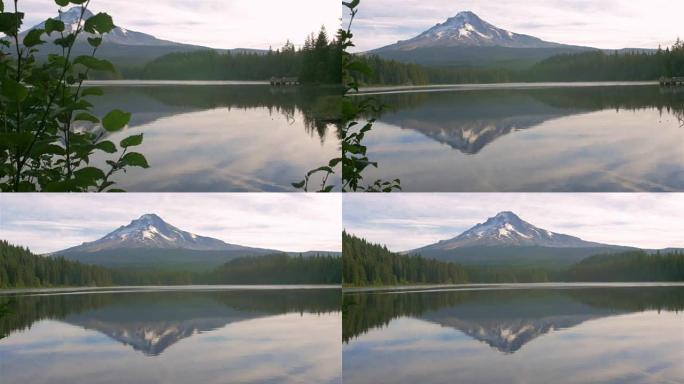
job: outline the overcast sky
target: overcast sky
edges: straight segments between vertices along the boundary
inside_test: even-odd
[[[285,194],[255,193],[217,194],[138,194],[0,194],[0,237],[12,243],[29,247],[36,253],[52,252],[97,239],[146,213],[155,213],[174,226],[199,235],[214,237],[229,243],[289,251],[319,250],[324,251],[341,251],[341,196],[337,194]]]
[[[441,194],[403,193],[379,195],[345,194],[343,200],[344,226],[347,231],[376,243],[386,244],[391,251],[405,251],[454,237],[473,226],[502,211],[512,211],[531,224],[554,232],[577,236],[585,240],[611,244],[649,248],[684,247],[684,193],[648,194],[563,194],[559,193],[531,194],[517,193]]]
[[[288,38],[296,44],[301,44],[307,35],[320,29],[322,25],[326,26],[330,36],[334,35],[339,28],[341,15],[341,4],[339,0],[295,0],[289,1],[255,0],[92,0],[89,7],[94,13],[107,12],[113,17],[115,24],[124,28],[150,34],[162,39],[217,48],[247,48],[268,49],[270,45],[275,49],[283,46]],[[19,0],[20,11],[26,12],[24,27],[32,26],[50,17],[56,16],[58,7],[53,0]]]
[[[630,47],[657,48],[659,44],[666,46],[671,45],[678,36],[684,38],[684,29],[682,19],[684,12],[684,0],[652,0],[648,1],[620,0],[429,0],[362,0],[354,26],[356,51],[364,51],[390,44],[413,37],[461,11],[469,10],[475,12],[484,20],[496,26],[513,32],[531,35],[549,41],[568,44],[610,49]]]

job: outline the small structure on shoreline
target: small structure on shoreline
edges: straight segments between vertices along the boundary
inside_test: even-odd
[[[672,78],[661,77],[659,81],[660,85],[663,86],[680,86],[684,85],[684,77],[670,77]]]
[[[298,78],[294,77],[271,77],[270,82],[271,86],[295,86],[300,84]]]

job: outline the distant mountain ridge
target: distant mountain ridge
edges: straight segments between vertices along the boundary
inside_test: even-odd
[[[248,53],[265,53],[265,50],[245,48],[218,49],[160,39],[152,35],[125,28],[117,25],[115,29],[103,36],[103,43],[98,49],[97,57],[112,61],[118,69],[126,69],[132,67],[139,67],[157,58],[171,53],[199,51],[204,50],[214,50],[219,52]],[[65,25],[65,32],[73,32],[77,26],[81,15],[81,6],[74,6],[60,13],[54,18],[63,21]],[[86,40],[88,33],[82,33],[74,45],[72,55],[88,55],[92,53],[92,49]],[[51,44],[42,45],[39,55],[44,57],[51,53],[61,53],[60,48]],[[38,28],[44,28],[44,22],[23,31],[20,35],[20,40],[31,30]],[[81,24],[94,14],[86,9]],[[47,40],[53,40],[59,36],[54,34]]]

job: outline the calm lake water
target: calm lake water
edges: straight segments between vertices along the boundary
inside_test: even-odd
[[[371,159],[379,162],[379,169],[367,169],[365,178],[369,180],[399,178],[404,191],[436,192],[441,191],[538,191],[606,192],[617,191],[684,191],[684,89],[663,89],[656,85],[602,85],[562,86],[558,84],[538,85],[513,85],[464,86],[444,89],[437,87],[426,89],[377,89],[372,96],[389,106],[365,140]]]
[[[215,191],[293,191],[292,183],[302,179],[308,170],[327,164],[330,159],[339,156],[340,147],[336,125],[332,123],[337,112],[333,108],[338,90],[327,88],[275,88],[259,83],[219,82],[94,82],[93,85],[104,86],[104,96],[90,98],[97,116],[101,116],[116,108],[132,113],[132,121],[127,129],[107,136],[115,143],[132,134],[144,133],[144,144],[136,149],[147,157],[151,169],[133,168],[115,178],[119,187],[131,192],[140,191],[208,192]],[[113,155],[100,155],[95,161],[102,164]],[[330,181],[337,182],[339,178],[332,177]]]
[[[684,383],[684,287],[633,287],[513,289],[473,290],[435,290],[428,292],[384,292],[344,293],[343,306],[343,374],[345,383],[674,383]]]
[[[27,383],[63,383],[68,384],[91,383],[341,383],[340,314],[340,289],[281,289],[252,289],[188,290],[149,290],[3,295],[0,300],[11,303],[14,313],[0,319],[0,376],[2,384]]]

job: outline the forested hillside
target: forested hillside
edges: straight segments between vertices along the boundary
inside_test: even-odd
[[[596,255],[583,260],[572,267],[565,274],[567,279],[573,281],[684,281],[684,251],[674,251],[664,254],[658,253],[652,254],[642,251],[634,251],[617,254]]]
[[[110,271],[104,268],[82,264],[77,262],[68,261],[62,258],[48,258],[32,254],[27,248],[12,245],[5,241],[0,239],[0,288],[16,288],[62,286],[103,286],[112,285],[112,275]]]
[[[471,67],[430,67],[387,60],[374,56],[360,58],[373,69],[373,75],[362,77],[362,82],[369,85],[417,85],[440,84],[521,82],[570,81],[643,81],[656,80],[663,76],[671,77],[684,75],[684,41],[678,40],[672,47],[651,52],[619,52],[607,53],[603,51],[594,51],[557,55],[544,60],[526,69]]]
[[[273,77],[296,77],[304,84],[341,84],[341,48],[336,39],[330,39],[324,28],[316,35],[310,35],[299,51],[290,41],[279,50],[270,50],[266,53],[249,52],[233,53],[222,53],[212,50],[174,53],[163,56],[152,61],[143,68],[140,74],[141,79],[190,80],[267,80]]]
[[[386,247],[370,243],[365,240],[343,232],[343,283],[356,286],[412,284],[428,283],[459,284],[468,282],[466,271],[463,267],[453,263],[446,263],[417,256],[400,255],[390,252]]]
[[[301,256],[290,256],[286,254],[275,254],[258,257],[244,257],[233,260],[218,268],[209,274],[207,281],[212,284],[339,284],[341,280],[341,257],[317,255],[307,257]]]
[[[665,282],[684,281],[684,252],[678,251],[650,254],[641,250],[591,256],[563,269],[512,265],[508,267],[470,266],[430,259],[417,255],[402,255],[391,252],[384,246],[370,243],[363,239],[343,232],[343,284],[356,286],[418,284],[424,283],[443,284],[482,283],[521,283],[602,281],[613,282],[661,281]]]
[[[282,254],[248,257],[236,259],[205,273],[180,270],[140,270],[107,268],[89,265],[57,258],[35,255],[25,248],[12,245],[1,239],[0,244],[0,288],[29,288],[52,287],[132,285],[178,285],[201,284],[339,284],[341,280],[341,257],[317,255],[307,257]]]

